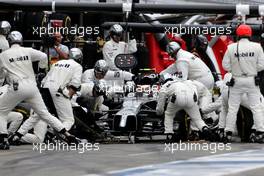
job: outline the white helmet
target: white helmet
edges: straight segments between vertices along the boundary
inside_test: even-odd
[[[83,59],[83,55],[82,51],[78,48],[72,48],[71,50],[70,48],[69,54],[69,58],[74,60],[79,63],[82,64]]]
[[[7,21],[1,21],[0,24],[0,34],[3,35],[8,35],[11,29],[11,26],[9,22]]]
[[[177,51],[181,49],[181,46],[176,42],[171,42],[167,45],[166,50],[166,52],[170,55],[172,56],[173,55],[176,53],[177,53]]]
[[[113,24],[115,25],[111,26],[110,30],[109,33],[110,31],[110,36],[117,35],[118,36],[122,36],[123,30],[122,26],[118,24]]]
[[[23,38],[22,34],[18,31],[13,31],[10,33],[9,34],[7,38],[8,41],[10,45],[17,43],[15,44],[22,44],[23,40]]]
[[[95,63],[94,70],[95,74],[98,73],[103,75],[104,76],[107,72],[109,69],[109,67],[105,60],[101,60],[103,59],[99,60]]]

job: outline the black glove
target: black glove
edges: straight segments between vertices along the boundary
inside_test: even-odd
[[[40,83],[46,75],[45,73],[38,73],[36,76],[36,78]]]
[[[106,86],[99,82],[100,83],[95,83],[93,89],[93,90],[96,94],[96,96],[102,96],[100,95],[106,96],[107,88]]]
[[[136,38],[135,35],[135,34],[131,29],[129,32],[129,39],[132,40]]]
[[[58,139],[59,139],[65,142],[70,145],[73,144],[79,144],[81,141],[73,135],[71,134],[64,128],[65,129],[63,129],[59,132],[54,131],[54,132]]]
[[[46,75],[46,70],[44,69],[39,68],[39,71],[36,75],[36,80],[38,87],[41,87],[41,81],[43,80]]]

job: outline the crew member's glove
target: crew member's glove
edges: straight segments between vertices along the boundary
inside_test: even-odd
[[[131,40],[135,39],[135,34],[131,29],[129,32],[129,39]]]
[[[46,75],[45,73],[38,73],[36,76],[36,78],[37,82],[41,83],[41,82],[44,78]]]
[[[134,92],[135,88],[136,90],[136,86],[134,82],[135,81],[127,81],[125,85],[125,92],[129,92],[127,93],[132,92]]]
[[[94,85],[93,89],[97,96],[105,95],[106,97],[107,92],[107,88],[106,84],[100,81],[98,83],[97,81]]]
[[[55,130],[55,135],[61,140],[69,144],[70,145],[74,144],[78,145],[80,142],[80,140],[73,135],[69,133],[69,132],[64,129],[59,132],[56,132]]]

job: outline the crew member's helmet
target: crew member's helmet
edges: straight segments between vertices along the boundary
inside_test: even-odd
[[[239,37],[251,37],[252,35],[252,29],[249,25],[243,24],[241,24],[236,30],[236,35]]]
[[[110,30],[109,33],[110,31],[110,36],[113,37],[115,35],[121,37],[123,32],[123,30],[122,26],[118,24],[113,24],[115,25],[111,26]]]
[[[83,55],[82,51],[78,48],[72,48],[71,50],[70,48],[69,54],[69,58],[74,60],[80,64],[82,64],[83,59]]]
[[[109,69],[109,67],[105,60],[99,60],[95,63],[94,70],[95,76],[98,77],[98,75],[101,75],[103,78],[108,71]]]
[[[208,46],[208,42],[207,38],[203,35],[198,35],[195,40],[195,48],[198,50],[206,51],[206,50]]]
[[[181,46],[176,42],[171,42],[167,45],[166,50],[166,51],[170,56],[175,57],[177,53],[181,48]]]
[[[1,21],[0,24],[0,34],[3,35],[8,35],[11,29],[11,26],[9,22],[7,21]]]
[[[10,45],[15,44],[22,44],[23,40],[23,38],[22,34],[18,31],[12,31],[7,37],[7,39]]]

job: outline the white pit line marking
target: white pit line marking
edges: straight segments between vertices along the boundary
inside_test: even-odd
[[[264,148],[260,150],[250,150],[239,152],[216,155],[207,156],[195,158],[190,159],[164,163],[144,166],[133,168],[109,172],[105,175],[118,176],[136,176],[140,175],[149,176],[174,176],[191,175],[196,174],[194,175],[213,176],[220,176],[242,172],[255,169],[264,167]]]
[[[148,155],[152,154],[157,153],[159,152],[147,152],[143,153],[139,153],[133,154],[128,154],[128,156],[133,156],[131,157],[136,156]]]

